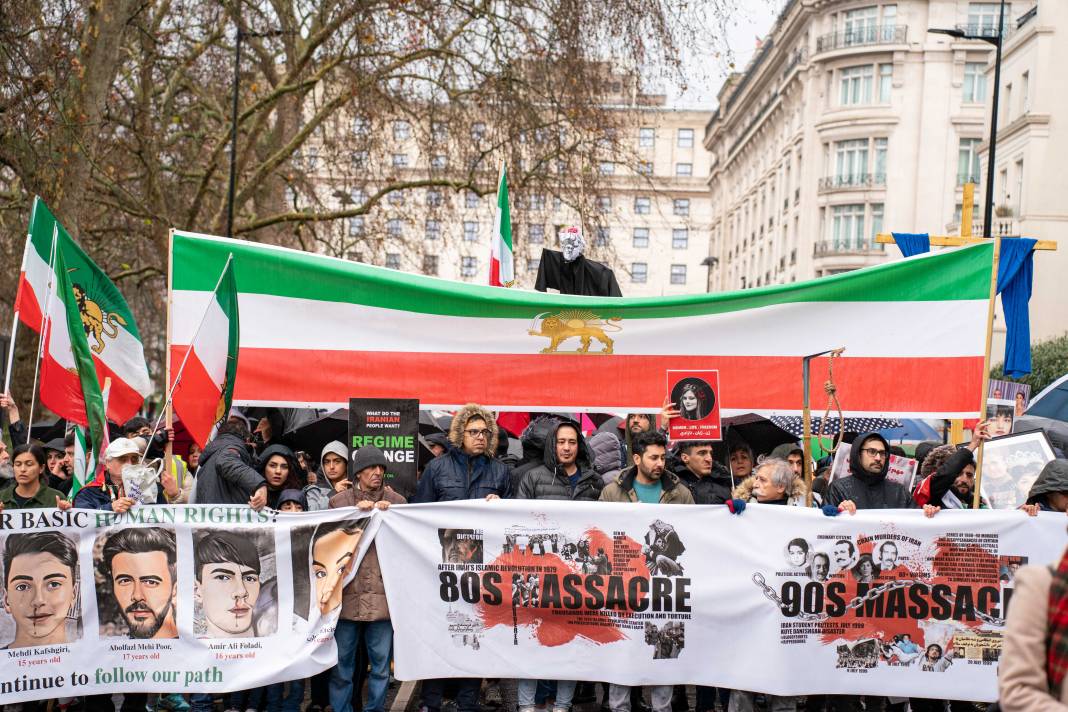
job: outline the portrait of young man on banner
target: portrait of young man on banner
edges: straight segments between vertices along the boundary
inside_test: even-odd
[[[310,527],[294,527],[292,531],[291,547],[294,577],[294,613],[298,618],[310,623],[329,616],[340,608],[345,581],[355,568],[359,558],[360,544],[368,520],[364,515],[336,521],[326,522]]]
[[[276,632],[278,613],[274,542],[270,530],[221,531],[209,530],[194,534],[194,629],[199,638],[223,638],[265,637]]]
[[[97,584],[98,617],[101,637],[128,637],[136,639],[177,639],[176,608],[177,579],[176,575],[177,549],[174,529],[159,527],[127,527],[102,533],[97,539],[94,551],[94,561],[98,571]]]
[[[62,644],[73,642],[81,637],[81,621],[79,599],[79,573],[76,543],[60,532],[32,532],[19,534],[9,534],[3,541],[2,553],[3,573],[3,609],[8,619],[0,629],[14,628],[13,638],[4,640],[3,649]]]
[[[669,425],[669,436],[672,441],[703,440],[721,440],[721,430],[719,400],[719,372],[714,370],[700,371],[688,371],[668,370],[667,375],[667,389],[670,405],[679,415],[671,418]]]

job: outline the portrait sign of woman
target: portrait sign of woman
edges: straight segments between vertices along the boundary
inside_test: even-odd
[[[352,570],[356,562],[360,540],[363,533],[363,520],[344,520],[319,525],[313,534],[310,549],[310,568],[313,585],[314,602],[318,605],[320,614],[324,616],[340,607],[345,579]]]

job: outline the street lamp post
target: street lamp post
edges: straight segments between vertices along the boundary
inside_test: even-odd
[[[984,33],[979,27],[977,32],[969,32],[959,27],[952,29],[931,28],[927,32],[947,35],[957,39],[980,40],[993,44],[996,49],[994,83],[992,99],[991,120],[985,198],[983,236],[989,239],[992,235],[994,183],[1000,86],[1000,79],[1005,17],[1005,0],[1000,1],[998,24],[994,36]]]

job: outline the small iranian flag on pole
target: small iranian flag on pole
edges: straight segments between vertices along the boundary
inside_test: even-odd
[[[47,308],[44,330],[44,356],[41,363],[41,400],[51,411],[86,429],[82,445],[83,457],[86,462],[98,462],[101,445],[107,429],[104,400],[97,379],[97,373],[83,324],[78,301],[62,250],[57,249],[54,258],[54,272],[46,302]]]
[[[174,409],[198,445],[203,449],[214,435],[216,425],[226,417],[231,407],[237,366],[239,335],[238,295],[231,253],[215,288],[205,307],[203,316],[171,385]]]
[[[514,270],[513,246],[506,172],[502,163],[498,185],[494,232],[492,246],[489,285],[494,286],[511,287],[515,282]]]
[[[102,486],[104,482],[104,460],[101,454],[105,452],[110,442],[109,431],[105,426],[96,453],[92,450],[90,435],[86,427],[78,425],[74,430],[74,446],[72,486],[67,498],[72,500],[80,489],[87,486]],[[107,406],[111,384],[110,377],[105,382],[102,395],[105,411]]]

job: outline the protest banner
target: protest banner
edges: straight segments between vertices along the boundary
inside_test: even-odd
[[[826,350],[826,337],[813,323],[881,323],[878,330],[846,329],[835,340],[845,351],[835,364],[835,380],[849,416],[971,418],[981,411],[992,249],[989,243],[885,264],[811,281],[724,294],[696,294],[654,298],[599,298],[509,290],[426,277],[248,241],[173,232],[170,310],[172,362],[181,363],[225,259],[233,253],[241,317],[241,338],[234,401],[236,405],[334,408],[346,406],[349,396],[418,398],[424,409],[452,409],[473,401],[493,410],[533,411],[657,412],[663,407],[665,370],[717,370],[729,389],[720,396],[720,411],[724,417],[751,412],[799,414],[801,401],[796,385],[801,356]],[[822,377],[812,378],[812,396],[823,395]],[[912,324],[941,323],[945,328],[915,331]]]
[[[383,481],[401,495],[410,498],[415,491],[417,483],[417,464],[419,401],[414,399],[385,399],[351,398],[349,402],[349,429],[350,463],[357,450],[365,445],[371,445],[382,450],[386,460],[390,463]]]
[[[246,506],[188,505],[184,506],[137,506],[126,514],[89,510],[11,510],[0,513],[0,549],[3,561],[4,610],[0,611],[0,643],[5,663],[0,678],[0,704],[72,696],[140,692],[219,692],[245,689],[311,676],[337,663],[333,631],[340,611],[342,586],[353,576],[379,522],[369,514],[347,509],[295,514],[251,510]]]
[[[918,472],[919,462],[912,458],[903,457],[895,454],[891,454],[889,460],[887,471],[887,478],[900,484],[911,492],[916,482],[916,476]],[[851,443],[840,443],[835,451],[835,455],[832,465],[831,472],[828,482],[832,481],[836,478],[850,476],[850,461]]]
[[[1015,570],[1020,564],[1056,561],[1066,545],[1063,516],[1050,514],[1031,519],[1021,512],[943,512],[928,520],[918,511],[865,511],[829,519],[815,509],[752,504],[739,516],[717,507],[530,501],[469,502],[394,507],[385,513],[376,543],[395,631],[395,674],[401,679],[480,677],[598,680],[622,684],[697,684],[786,695],[839,694],[910,696],[923,689],[942,699],[996,700],[998,656]]]
[[[672,418],[669,425],[669,436],[672,441],[704,441],[721,439],[721,425],[719,403],[720,388],[718,371],[713,370],[699,371],[688,371],[668,370],[667,375],[667,390],[670,400],[680,412],[679,418]]]

